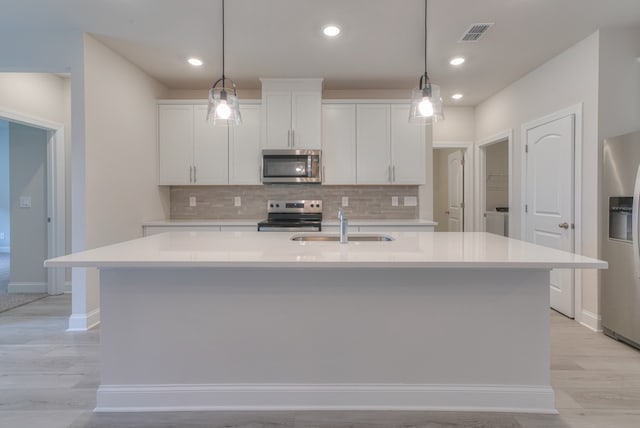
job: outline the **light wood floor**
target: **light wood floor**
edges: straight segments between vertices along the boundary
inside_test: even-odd
[[[85,333],[65,333],[70,311],[69,295],[50,297],[0,314],[0,427],[26,427],[30,428],[85,427],[231,427],[254,428],[300,427],[309,428],[346,427],[361,428],[370,427],[435,428],[439,427],[512,428],[607,428],[640,427],[640,352],[587,329],[551,311],[552,363],[552,378],[559,415],[434,412],[271,412],[265,413],[197,412],[142,414],[92,414],[99,378],[99,329]]]

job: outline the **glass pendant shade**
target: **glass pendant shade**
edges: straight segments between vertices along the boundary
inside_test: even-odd
[[[443,109],[443,102],[439,86],[431,83],[427,73],[427,40],[428,30],[427,28],[428,18],[427,14],[428,10],[428,0],[424,0],[424,74],[420,77],[418,88],[413,89],[409,117],[409,123],[415,123],[430,124],[436,121],[444,120]]]
[[[412,92],[412,96],[409,119],[410,123],[425,123],[429,124],[435,121],[439,121],[444,119],[443,110],[443,101],[440,94],[440,87],[437,85],[429,84],[429,88],[414,88]]]
[[[225,0],[222,0],[222,77],[215,82],[209,91],[208,102],[208,108],[206,120],[216,125],[238,125],[242,123],[235,82],[225,77]]]
[[[208,104],[207,121],[211,122],[215,125],[238,125],[242,123],[238,99],[235,89],[235,84],[232,89],[221,87],[215,87],[218,82],[209,90]]]

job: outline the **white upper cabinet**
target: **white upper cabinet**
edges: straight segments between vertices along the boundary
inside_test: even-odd
[[[425,183],[426,160],[425,155],[425,126],[421,124],[412,124],[408,123],[409,111],[409,106],[402,104],[383,104],[363,103],[357,105],[357,184],[379,184],[420,185]]]
[[[262,119],[263,148],[272,149],[317,149],[321,148],[322,79],[261,79],[263,108]]]
[[[349,185],[356,184],[356,104],[324,104],[322,111],[322,141],[323,171],[323,184],[332,185]]]
[[[242,119],[242,125],[230,127],[229,152],[229,184],[238,185],[256,185],[261,184],[260,170],[261,166],[260,135],[260,122],[261,108],[260,104],[241,104],[240,108]]]
[[[216,126],[206,121],[207,104],[176,104],[169,102],[158,105],[158,144],[159,166],[159,185],[214,185],[237,184],[259,184],[260,140],[260,105],[256,103],[241,103],[240,107],[243,123],[236,127]]]
[[[357,184],[391,184],[391,153],[390,146],[391,142],[390,123],[390,106],[386,104],[357,104],[357,130],[356,134],[357,148]]]
[[[206,122],[207,109],[207,105],[196,105],[194,108],[194,119],[193,180],[193,184],[208,185],[228,184],[228,126],[214,126],[212,122]]]
[[[191,184],[193,171],[193,138],[194,134],[193,123],[193,105],[158,105],[158,145],[159,167],[159,185]]]
[[[410,107],[407,105],[391,105],[391,138],[392,180],[394,184],[412,184],[425,184],[425,167],[426,163],[425,152],[425,125],[410,123],[408,121]]]

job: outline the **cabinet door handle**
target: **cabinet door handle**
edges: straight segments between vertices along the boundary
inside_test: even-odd
[[[388,182],[391,182],[392,180],[391,171],[391,167],[389,164],[388,169]]]
[[[190,173],[189,179],[189,183],[193,183],[193,166],[189,166],[189,175]]]
[[[396,180],[396,178],[395,165],[392,168],[392,172],[393,182],[397,181]]]
[[[288,130],[288,147],[291,147],[291,130]]]
[[[294,130],[291,130],[291,147],[295,147],[295,135]]]
[[[193,182],[196,183],[197,183],[197,170],[195,165],[193,168]]]

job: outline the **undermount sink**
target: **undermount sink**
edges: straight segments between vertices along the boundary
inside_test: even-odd
[[[348,235],[348,241],[361,242],[387,242],[395,240],[393,237],[387,235],[375,234],[369,234],[365,235]],[[307,235],[296,235],[290,238],[290,240],[295,241],[309,241],[332,242],[338,242],[340,239],[339,235],[325,235],[327,234],[319,235],[309,234]]]

